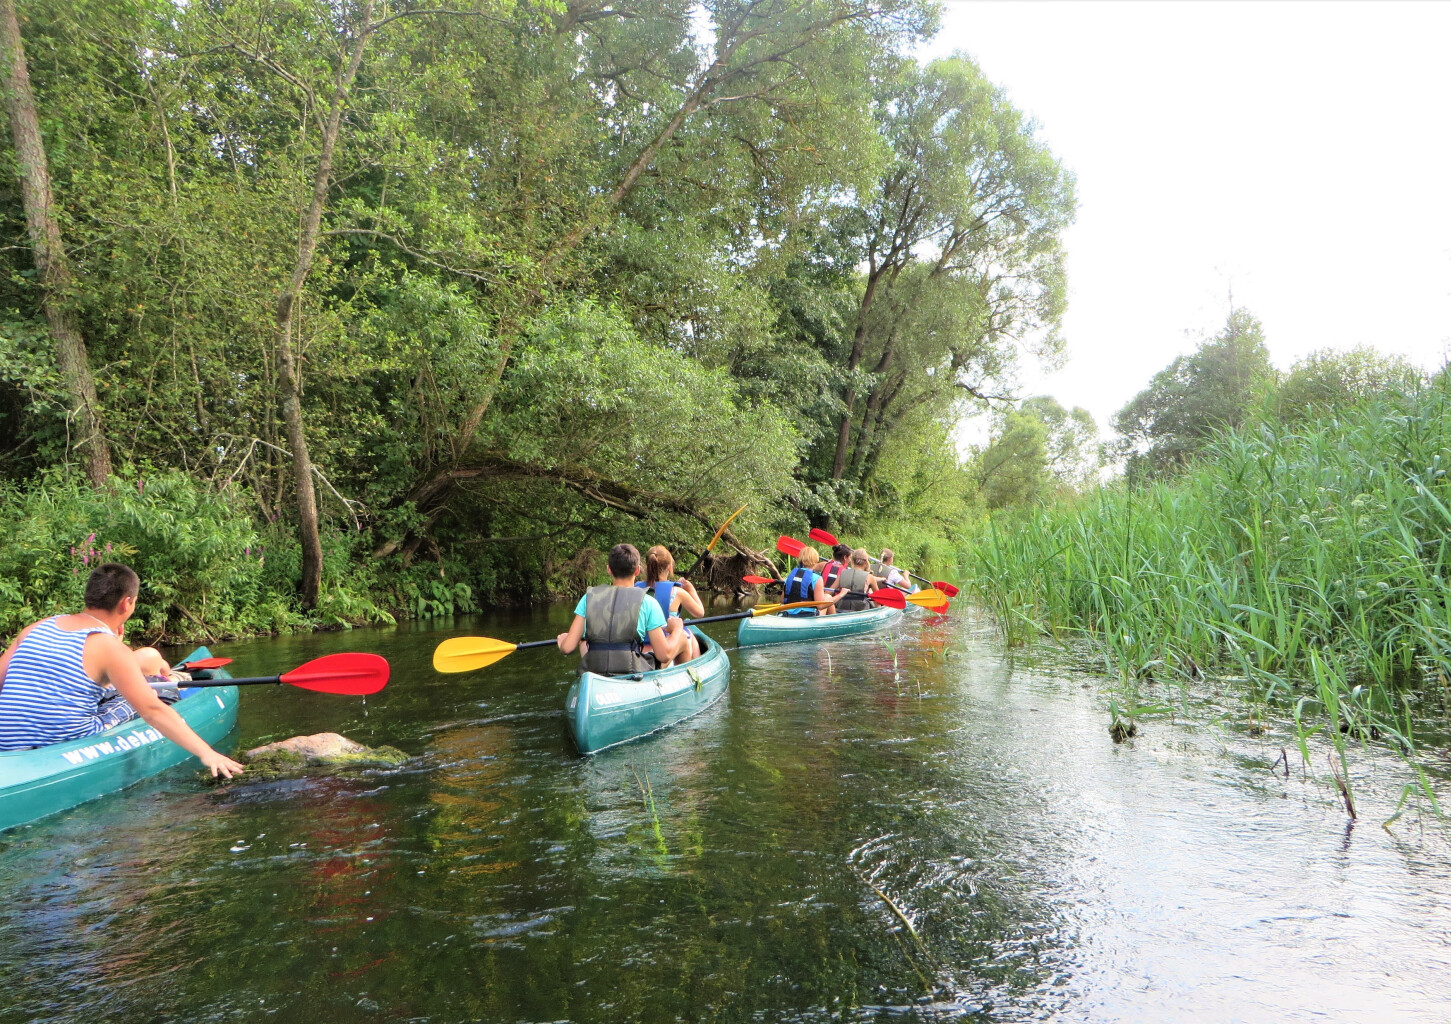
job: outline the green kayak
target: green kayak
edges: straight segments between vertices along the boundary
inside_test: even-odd
[[[901,610],[879,605],[862,611],[812,616],[789,616],[778,614],[770,614],[741,620],[738,629],[738,646],[742,647],[810,640],[828,639],[873,631],[896,621],[902,614]]]
[[[632,740],[673,725],[700,712],[720,698],[729,687],[730,663],[722,647],[697,629],[693,630],[703,649],[700,657],[680,666],[629,676],[606,676],[584,671],[570,689],[566,701],[566,718],[577,749],[585,755]]]
[[[0,752],[0,830],[11,828],[120,790],[192,757],[139,718],[92,736],[29,750]],[[181,689],[182,699],[172,706],[203,739],[214,746],[234,728],[240,695],[237,686]],[[198,648],[182,661],[188,662],[212,657],[206,647]],[[196,673],[199,678],[228,678],[224,669]]]

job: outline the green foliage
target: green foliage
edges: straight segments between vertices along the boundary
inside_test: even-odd
[[[976,457],[976,477],[986,506],[993,509],[1034,502],[1067,493],[1090,484],[1100,467],[1097,425],[1088,411],[1080,407],[1068,410],[1050,396],[1037,396],[996,414],[991,440]]]
[[[1128,475],[1131,480],[1158,478],[1181,470],[1220,430],[1233,429],[1246,421],[1275,385],[1276,375],[1270,363],[1260,322],[1244,309],[1232,310],[1223,331],[1202,343],[1194,353],[1177,358],[1114,416],[1113,426],[1122,438],[1122,452],[1128,456]]]
[[[1421,370],[1398,356],[1388,355],[1365,346],[1343,352],[1327,349],[1316,351],[1295,364],[1274,392],[1272,405],[1274,413],[1280,420],[1290,423],[1336,415],[1370,399],[1400,395],[1415,395],[1425,384],[1425,377]]]
[[[1417,394],[1364,402],[1330,418],[1293,425],[1260,418],[1210,440],[1184,476],[1136,489],[1118,485],[1080,497],[992,518],[974,540],[968,556],[975,587],[1014,643],[1044,634],[1079,638],[1124,682],[1126,707],[1139,705],[1138,690],[1147,679],[1188,679],[1211,667],[1246,682],[1259,699],[1313,702],[1306,715],[1330,713],[1332,724],[1411,742],[1406,685],[1424,675],[1451,676],[1451,544],[1451,483],[1445,463],[1451,443],[1451,393],[1438,386]],[[1341,695],[1330,708],[1322,691]]]
[[[593,571],[589,553],[623,538],[691,551],[742,502],[741,535],[763,545],[780,520],[918,524],[922,558],[982,507],[976,485],[951,439],[958,421],[1007,379],[1023,353],[1054,359],[1064,291],[1059,235],[1073,213],[1072,182],[1024,115],[965,57],[921,65],[911,54],[936,25],[928,0],[679,3],[653,0],[613,7],[475,0],[451,7],[379,5],[340,124],[315,261],[292,311],[304,426],[319,495],[325,578],[315,614],[297,614],[297,509],[276,342],[276,306],[298,256],[299,216],[312,197],[326,113],[362,6],[254,0],[179,6],[142,0],[25,0],[22,20],[74,283],[68,299],[86,340],[120,479],[114,496],[83,493],[64,474],[74,459],[26,247],[6,249],[0,296],[0,515],[18,523],[4,613],[16,620],[66,604],[69,563],[50,566],[40,548],[68,549],[77,529],[129,547],[148,585],[144,628],[157,635],[216,635],[454,612],[571,589]],[[905,196],[915,196],[913,236],[892,241],[871,225]],[[894,262],[870,310],[861,267],[895,246]],[[852,420],[845,472],[830,471],[841,415]],[[18,233],[20,196],[6,175],[0,205]]]

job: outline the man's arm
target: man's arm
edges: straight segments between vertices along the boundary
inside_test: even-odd
[[[19,643],[30,631],[34,629],[36,624],[31,624],[20,631],[0,657],[0,688],[3,688],[4,677],[14,653]]]
[[[583,616],[576,615],[570,629],[566,632],[558,634],[556,642],[560,651],[565,654],[571,654],[577,649],[583,636],[585,625],[585,620]]]
[[[161,701],[141,672],[134,653],[116,637],[96,633],[87,638],[86,646],[95,645],[102,678],[116,689],[149,725],[199,759],[214,774],[229,778],[245,769],[242,765],[214,750],[197,734],[173,708]]]

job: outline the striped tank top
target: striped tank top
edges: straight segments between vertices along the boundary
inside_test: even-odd
[[[83,652],[87,636],[111,630],[99,625],[74,631],[62,630],[54,617],[40,622],[17,644],[0,687],[0,751],[20,750],[97,734],[135,715],[125,700],[111,699],[101,708],[102,697],[114,697],[114,692],[98,685],[84,671]]]

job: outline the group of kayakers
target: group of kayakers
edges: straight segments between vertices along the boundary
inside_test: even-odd
[[[185,681],[154,648],[131,649],[123,641],[125,625],[135,612],[140,583],[134,570],[119,563],[104,563],[92,571],[85,587],[83,612],[47,618],[23,628],[0,657],[0,751],[22,750],[94,735],[138,717],[200,760],[214,774],[230,778],[244,766],[212,749],[167,702],[179,696],[176,684]]]
[[[906,577],[893,566],[894,554],[890,549],[883,550],[880,560],[873,561],[865,550],[838,543],[833,547],[831,560],[824,563],[815,548],[804,546],[798,557],[799,565],[788,573],[784,580],[784,595],[786,603],[825,602],[825,606],[788,609],[781,613],[788,616],[804,616],[861,611],[870,606],[869,595],[882,587],[892,587],[907,592],[911,589]]]
[[[229,778],[244,768],[214,750],[170,707],[187,677],[174,671],[155,648],[130,649],[123,641],[125,625],[135,612],[140,583],[135,571],[119,563],[104,563],[90,573],[81,613],[55,616],[24,627],[0,657],[0,751],[21,750],[91,736],[138,717],[194,755],[214,774]],[[664,545],[649,547],[644,560],[633,545],[621,542],[607,555],[611,584],[590,588],[578,601],[571,627],[555,639],[562,653],[581,652],[581,669],[603,675],[630,675],[688,663],[702,654],[698,640],[684,620],[704,616],[704,606],[692,582],[676,578],[673,555]],[[785,604],[813,602],[815,606],[786,609],[784,615],[824,615],[862,610],[872,605],[868,596],[883,586],[909,590],[907,578],[893,566],[893,551],[887,550],[875,561],[862,549],[836,544],[824,565],[815,548],[803,548],[798,565],[783,579]]]

